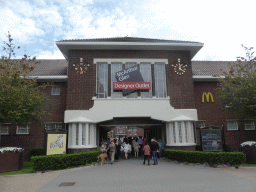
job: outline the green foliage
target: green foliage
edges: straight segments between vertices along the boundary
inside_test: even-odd
[[[29,121],[40,122],[42,121],[42,116],[49,114],[41,108],[48,102],[48,98],[40,91],[50,85],[49,83],[38,84],[36,79],[31,79],[27,76],[34,70],[34,68],[37,63],[34,58],[32,59],[26,55],[21,59],[11,59],[11,55],[15,55],[14,50],[15,46],[13,45],[11,36],[8,32],[7,38],[8,36],[9,41],[8,43],[4,42],[7,47],[4,47],[4,51],[8,52],[8,56],[3,56],[0,60],[0,120],[1,123],[11,123],[15,124],[26,125]]]
[[[223,144],[223,151],[227,152],[231,152],[231,148],[229,144]]]
[[[31,157],[31,161],[32,161],[34,165],[34,169],[37,171],[42,170],[55,170],[64,169],[70,167],[77,167],[77,166],[89,164],[96,161],[99,154],[101,154],[101,151],[97,150],[94,151],[86,152],[71,154],[67,154],[51,156],[35,156]]]
[[[242,116],[242,118],[252,119],[256,119],[256,57],[253,56],[252,47],[249,48],[242,45],[246,51],[246,57],[238,57],[238,60],[236,64],[230,64],[230,73],[224,72],[225,78],[223,79],[219,79],[219,84],[220,88],[216,91],[224,104],[228,105],[228,107],[225,107],[221,110],[225,111],[229,111],[237,114]]]
[[[44,148],[40,147],[34,147],[30,148],[30,156],[32,157],[33,156],[37,156],[46,155],[46,150]]]
[[[175,160],[182,162],[196,163],[200,163],[202,164],[207,162],[209,164],[228,164],[236,166],[236,165],[240,165],[244,163],[246,159],[246,155],[244,153],[240,152],[214,152],[194,151],[189,151],[179,150],[165,149],[166,157],[170,159]]]

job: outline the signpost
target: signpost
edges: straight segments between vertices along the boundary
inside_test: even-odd
[[[224,151],[223,150],[222,135],[222,131],[221,127],[215,127],[212,126],[208,127],[201,129],[201,142],[203,151],[220,152]]]

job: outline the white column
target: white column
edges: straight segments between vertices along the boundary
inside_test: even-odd
[[[79,123],[79,130],[78,143],[79,146],[82,146],[82,125],[83,124]]]
[[[194,133],[193,122],[190,122],[190,125],[191,129],[190,127],[191,133],[191,143],[195,143],[194,137]]]
[[[68,124],[69,131],[68,134],[68,145],[69,147],[72,146],[72,124]]]
[[[94,145],[96,145],[97,134],[96,133],[96,124],[93,124],[94,132]]]
[[[72,125],[72,146],[76,146],[76,125],[74,122]]]
[[[170,128],[170,124],[168,121],[166,124],[166,144],[169,145],[170,143],[170,136],[169,138],[170,133],[170,129],[168,128]]]
[[[176,144],[179,144],[179,133],[178,122],[175,122],[175,126],[176,140]]]
[[[181,122],[181,127],[182,139],[182,143],[185,144],[186,143],[185,132],[185,127],[184,122]]]
[[[167,144],[173,144],[174,143],[173,138],[173,123],[169,123],[169,143]]]
[[[87,122],[85,126],[86,126],[86,146],[90,145],[89,144],[89,124]]]

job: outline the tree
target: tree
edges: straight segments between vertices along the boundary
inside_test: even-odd
[[[27,76],[34,68],[37,63],[35,57],[31,59],[30,57],[26,55],[21,59],[11,59],[11,57],[15,55],[15,47],[13,43],[12,44],[13,39],[8,31],[7,39],[8,37],[8,42],[4,42],[3,50],[9,55],[7,57],[3,55],[0,61],[0,132],[3,123],[10,123],[14,124],[25,125],[29,122],[41,122],[43,115],[47,115],[49,113],[42,108],[48,102],[48,98],[42,94],[41,89],[43,89],[50,84],[38,84],[37,79],[28,79]],[[0,135],[0,145],[1,143],[1,133]],[[17,47],[18,49],[21,47]]]
[[[232,112],[241,116],[242,119],[256,119],[256,57],[253,56],[254,52],[252,47],[246,47],[242,45],[246,52],[246,57],[237,57],[237,62],[234,64],[229,64],[230,68],[230,72],[224,72],[225,78],[219,80],[219,84],[220,88],[218,90],[218,94],[223,103],[227,106],[221,110]]]

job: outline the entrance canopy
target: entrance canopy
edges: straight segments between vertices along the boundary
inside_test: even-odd
[[[152,119],[168,122],[181,121],[198,121],[197,113],[197,109],[175,109],[170,105],[169,98],[152,98],[146,99],[140,98],[132,99],[134,98],[129,99],[125,98],[126,99],[104,99],[94,98],[94,105],[91,109],[87,110],[66,110],[64,120],[65,123],[98,123],[103,121],[107,121],[117,117],[149,117]]]

